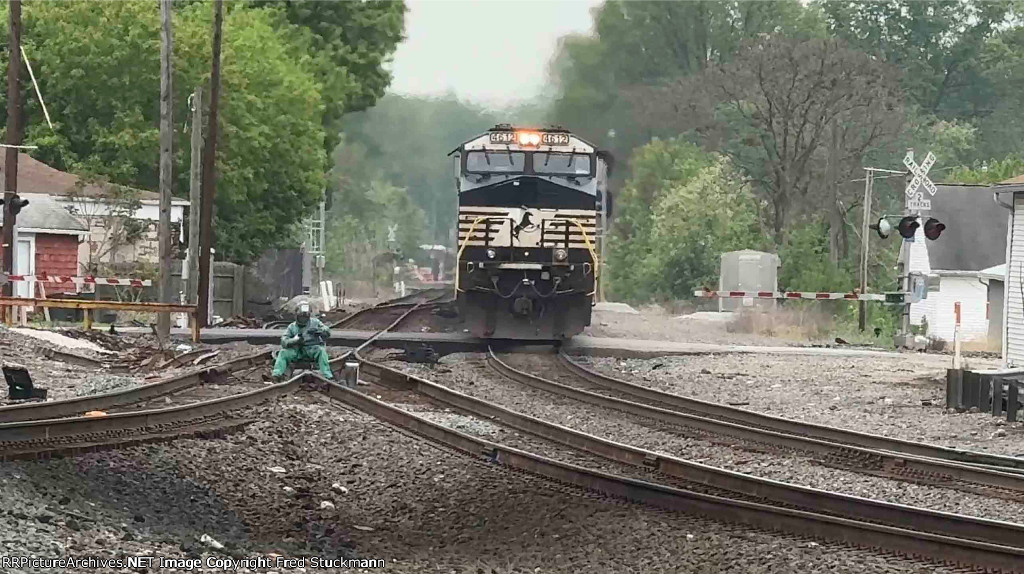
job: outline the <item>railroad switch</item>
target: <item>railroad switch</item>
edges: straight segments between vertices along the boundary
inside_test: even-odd
[[[4,365],[2,368],[4,376],[8,386],[9,398],[13,400],[20,400],[37,398],[45,400],[47,393],[46,389],[34,387],[32,380],[26,368],[21,366],[11,365]]]

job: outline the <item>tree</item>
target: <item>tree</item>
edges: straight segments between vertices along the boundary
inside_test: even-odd
[[[226,14],[223,76],[224,96],[221,103],[222,153],[218,154],[219,193],[217,197],[215,226],[217,257],[245,263],[291,238],[295,224],[323,197],[325,169],[322,86],[315,78],[310,57],[296,57],[296,49],[303,43],[302,35],[283,26],[274,12],[235,6]],[[29,99],[26,141],[40,147],[32,154],[46,163],[67,171],[99,174],[114,183],[151,190],[157,185],[158,130],[156,98],[159,91],[159,6],[146,2],[39,2],[26,8],[24,42],[55,124],[53,133],[46,124],[36,98]],[[175,11],[175,117],[187,117],[187,95],[209,77],[211,12],[207,3],[193,3]],[[179,193],[188,188],[189,138],[178,132],[175,163]]]
[[[981,56],[987,42],[1007,24],[1015,22],[1016,15],[1013,1],[968,0],[925,2],[910,0],[894,0],[883,2],[868,0],[854,0],[841,2],[826,1],[821,4],[831,34],[866,52],[873,53],[904,71],[902,82],[909,100],[925,113],[948,119],[982,114],[989,106],[992,93],[982,75],[984,62]]]
[[[723,111],[721,126],[730,140],[729,152],[740,167],[761,184],[756,187],[771,207],[770,226],[777,244],[782,244],[786,227],[791,217],[803,208],[826,206],[834,210],[838,185],[860,161],[866,151],[894,136],[899,130],[903,116],[895,69],[833,40],[800,41],[770,36],[750,43],[732,61],[709,71],[705,82]],[[830,161],[837,163],[828,180],[823,177],[823,166]]]
[[[341,119],[344,114],[361,111],[372,107],[383,94],[391,79],[391,71],[385,66],[403,38],[405,5],[402,1],[375,1],[360,2],[308,0],[255,0],[254,5],[273,10],[282,10],[287,22],[305,31],[300,45],[306,57],[311,58],[311,68],[321,85],[324,103],[323,126],[326,135],[325,150],[331,152],[340,143]]]
[[[344,162],[345,168],[337,170],[340,184],[344,186],[339,194],[345,203],[342,209],[357,207],[363,201],[357,196],[366,194],[371,180],[387,181],[397,187],[406,189],[415,203],[424,211],[429,222],[429,240],[444,244],[454,224],[457,202],[452,161],[447,155],[461,143],[482,133],[500,121],[511,122],[515,120],[507,115],[489,112],[449,97],[432,99],[387,95],[373,109],[348,116],[344,133],[344,143],[335,153],[336,161]]]
[[[551,67],[551,75],[559,93],[552,111],[552,118],[623,158],[655,136],[672,137],[678,134],[655,122],[638,121],[632,106],[646,101],[651,94],[635,92],[642,87],[655,88],[678,79],[692,76],[732,56],[744,40],[764,34],[777,33],[792,37],[820,36],[824,27],[816,8],[806,9],[794,0],[747,2],[727,0],[704,0],[689,2],[640,2],[609,0],[594,12],[594,36],[569,36],[563,39]]]

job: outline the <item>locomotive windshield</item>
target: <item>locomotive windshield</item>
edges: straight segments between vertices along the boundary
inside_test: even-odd
[[[497,151],[472,151],[467,153],[466,160],[466,172],[471,173],[523,173],[525,164],[525,154],[521,152]]]
[[[591,156],[586,154],[535,152],[532,159],[534,173],[540,174],[561,175],[588,176],[591,172]]]

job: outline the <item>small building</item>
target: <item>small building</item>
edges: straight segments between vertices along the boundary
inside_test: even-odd
[[[71,215],[63,205],[45,195],[25,194],[29,202],[18,215],[14,275],[27,275],[73,276],[77,274],[79,245],[88,234],[87,227]],[[20,281],[14,283],[14,295],[21,297],[73,293],[78,290],[73,282],[40,284]]]
[[[104,183],[87,181],[76,175],[58,170],[39,161],[26,154],[19,154],[18,167],[18,192],[31,201],[44,196],[49,197],[86,226],[88,233],[78,247],[78,269],[69,275],[95,274],[99,264],[125,264],[140,263],[156,265],[158,258],[157,224],[159,217],[159,194],[153,191],[133,189]],[[172,202],[170,220],[181,243],[185,241],[182,223],[189,201],[175,198]],[[4,154],[0,154],[0,174],[4,169]],[[26,227],[19,214],[18,225],[20,230]]]
[[[910,249],[909,270],[929,276],[929,288],[925,299],[911,305],[910,318],[912,325],[926,327],[928,337],[952,343],[955,329],[955,304],[959,302],[961,309],[961,336],[966,348],[982,350],[992,348],[989,338],[990,304],[988,270],[1005,262],[1007,238],[1007,221],[1004,209],[991,200],[991,186],[952,185],[940,184],[934,197],[930,197],[932,207],[922,218],[934,217],[947,226],[938,240],[927,240],[924,236],[923,225],[919,227],[913,241],[905,244]]]
[[[777,291],[780,260],[778,255],[754,250],[741,250],[721,254],[719,291]],[[718,298],[719,311],[734,311],[741,307],[774,307],[775,299],[742,299]]]

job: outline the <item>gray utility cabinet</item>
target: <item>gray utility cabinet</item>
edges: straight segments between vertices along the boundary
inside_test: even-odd
[[[721,254],[720,291],[776,291],[780,258],[775,254],[751,250],[740,250]],[[719,298],[719,311],[734,311],[743,307],[774,308],[776,301],[773,299]]]

